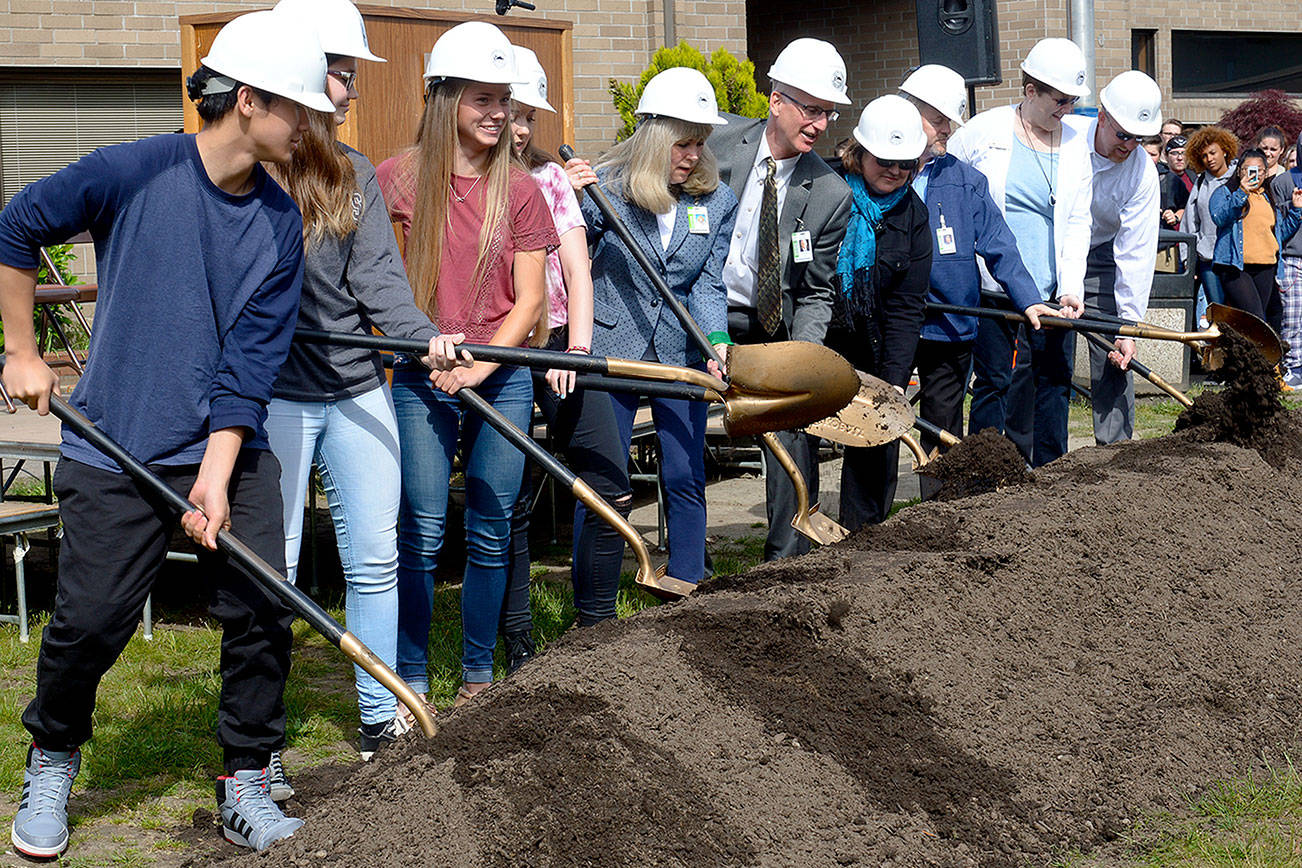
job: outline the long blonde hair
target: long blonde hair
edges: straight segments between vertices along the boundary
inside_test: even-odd
[[[457,118],[460,99],[471,82],[460,79],[444,79],[429,83],[426,92],[426,102],[415,145],[400,159],[400,170],[414,172],[415,190],[411,232],[406,244],[407,267],[416,303],[433,319],[436,315],[436,286],[441,267],[447,224],[454,151],[458,141]],[[485,217],[480,229],[477,257],[472,279],[474,288],[480,286],[491,264],[488,260],[493,241],[505,231],[513,143],[506,127],[489,153],[485,181]]]
[[[302,214],[304,246],[309,249],[328,234],[342,239],[357,229],[359,215],[355,203],[360,197],[354,166],[335,138],[336,125],[333,114],[307,110],[309,125],[288,164],[266,164],[276,182],[294,199]]]
[[[610,169],[610,186],[632,204],[656,214],[666,213],[673,206],[682,192],[695,197],[711,193],[718,187],[719,179],[716,159],[707,145],[702,148],[699,159],[688,178],[680,185],[670,185],[671,149],[676,143],[686,140],[707,140],[713,126],[664,117],[650,117],[642,120],[632,136],[615,146],[598,161],[596,169]]]

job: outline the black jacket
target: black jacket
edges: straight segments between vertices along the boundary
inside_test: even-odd
[[[849,314],[837,280],[833,319],[826,343],[850,360],[856,368],[879,377],[894,385],[904,386],[908,384],[922,325],[933,250],[933,243],[926,206],[911,189],[883,218],[876,237],[876,257],[868,284],[872,293],[871,313],[865,316]]]

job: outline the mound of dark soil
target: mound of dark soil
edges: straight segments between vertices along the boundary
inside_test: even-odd
[[[964,439],[939,458],[922,466],[918,472],[936,478],[942,484],[935,498],[944,501],[953,500],[993,491],[1005,486],[1021,484],[1034,478],[1026,467],[1026,462],[1012,441],[991,427]]]
[[[1195,398],[1193,406],[1185,410],[1176,421],[1175,431],[1188,430],[1197,439],[1232,443],[1258,451],[1268,462],[1277,467],[1302,459],[1302,429],[1283,409],[1280,390],[1272,367],[1251,342],[1228,328],[1218,344],[1224,355],[1224,364],[1215,373],[1216,378],[1225,383],[1227,388],[1218,392],[1206,392]]]
[[[1043,865],[1072,847],[1093,852],[1106,865],[1120,859],[1119,837],[1145,812],[1183,809],[1186,797],[1218,779],[1280,761],[1302,727],[1302,574],[1302,484],[1293,465],[1281,474],[1255,451],[1189,434],[1078,452],[1037,471],[1034,482],[954,502],[923,504],[844,544],[717,583],[716,590],[618,622],[572,633],[465,709],[443,715],[436,739],[406,738],[324,796],[304,803],[305,828],[266,854],[238,856],[236,865],[627,866]]]

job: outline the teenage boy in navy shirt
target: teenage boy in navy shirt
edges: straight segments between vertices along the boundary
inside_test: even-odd
[[[219,528],[230,527],[273,567],[283,570],[284,547],[277,462],[268,450],[263,422],[274,379],[288,351],[296,318],[302,271],[301,217],[293,201],[267,175],[260,161],[287,162],[307,125],[305,106],[326,112],[334,108],[324,93],[327,60],[314,39],[274,12],[240,16],[223,28],[188,87],[206,127],[197,135],[167,135],[102,149],[17,194],[0,215],[0,316],[4,321],[7,357],[2,380],[12,394],[44,414],[58,379],[39,357],[31,324],[37,249],[89,229],[97,247],[99,294],[87,369],[70,403],[200,508],[180,519],[186,533],[213,553]],[[97,684],[128,642],[167,549],[175,518],[167,507],[140,489],[114,463],[67,429],[54,482],[64,528],[55,611],[43,635],[35,697],[22,716],[32,736],[22,800],[10,834],[15,847],[27,856],[55,856],[68,846],[66,802],[91,726]],[[223,748],[225,772],[216,785],[226,838],[258,850],[292,834],[303,822],[283,815],[267,794],[267,758],[285,732],[284,686],[290,662],[292,612],[221,556],[214,554],[212,612],[223,624],[217,739]]]

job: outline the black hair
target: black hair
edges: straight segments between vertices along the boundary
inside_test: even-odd
[[[238,82],[228,91],[205,95],[203,91],[208,82],[221,74],[205,66],[200,66],[195,73],[186,79],[186,88],[189,99],[196,103],[196,109],[201,119],[206,123],[212,123],[222,118],[236,107],[239,88],[245,85]],[[277,99],[276,95],[262,89],[249,86],[252,91],[263,103],[270,105]]]
[[[1241,178],[1239,170],[1248,160],[1253,159],[1260,160],[1264,166],[1267,162],[1264,152],[1256,148],[1249,148],[1242,152],[1239,156],[1236,169],[1226,183],[1231,192],[1237,191],[1241,186]]]

